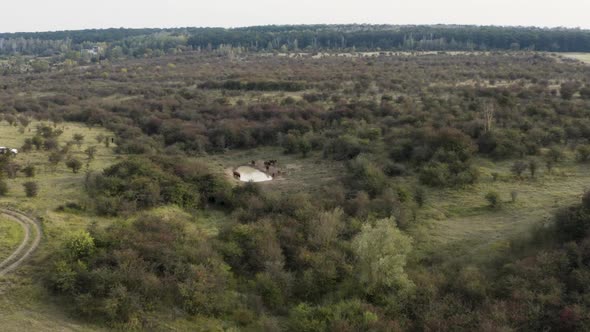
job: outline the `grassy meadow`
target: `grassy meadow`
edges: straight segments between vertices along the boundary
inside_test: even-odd
[[[18,247],[22,240],[24,236],[24,232],[21,226],[17,223],[7,218],[0,217],[0,261],[5,259]]]
[[[337,181],[345,172],[345,168],[343,164],[322,157],[321,153],[317,152],[311,153],[305,158],[298,154],[284,154],[282,148],[270,147],[265,147],[243,151],[237,150],[233,151],[229,151],[222,154],[203,157],[199,159],[208,163],[215,169],[219,171],[223,171],[231,177],[231,172],[227,172],[236,167],[249,164],[251,160],[269,160],[274,159],[278,161],[278,167],[284,175],[277,177],[274,181],[264,182],[259,184],[263,189],[279,193],[289,193],[302,192],[313,193],[323,186],[333,181]],[[241,182],[232,179],[233,183],[237,185]]]
[[[34,165],[36,170],[34,178],[28,178],[20,171],[15,179],[6,179],[9,189],[8,194],[0,198],[0,204],[14,207],[38,216],[42,222],[44,232],[41,244],[31,260],[12,274],[0,278],[0,325],[3,331],[85,331],[94,329],[86,324],[82,325],[68,317],[60,308],[60,304],[53,302],[45,289],[37,282],[31,278],[32,273],[50,253],[54,251],[60,240],[71,231],[85,229],[91,222],[100,218],[68,213],[57,212],[56,208],[68,202],[77,202],[83,194],[83,184],[86,170],[98,171],[116,162],[117,158],[113,152],[114,143],[108,148],[103,144],[99,144],[95,138],[99,133],[112,138],[112,133],[100,128],[90,128],[76,123],[61,123],[56,126],[64,131],[59,140],[61,145],[72,140],[75,134],[85,135],[81,146],[74,144],[70,150],[72,156],[81,160],[85,165],[76,175],[62,162],[55,168],[48,163],[49,153],[44,151],[21,152],[12,160],[21,166]],[[36,127],[40,122],[31,122],[24,131],[3,121],[0,125],[0,146],[20,149],[26,139],[34,136]],[[0,234],[9,234],[0,238],[0,259],[19,243],[23,235],[21,227],[12,221],[0,220]],[[37,197],[27,198],[23,189],[23,183],[34,180],[40,186]],[[95,146],[97,150],[94,160],[86,167],[86,154],[82,151],[91,146]]]
[[[586,63],[590,63],[590,53],[561,53],[559,54],[568,58],[575,59]]]
[[[420,213],[421,226],[418,230],[419,247],[430,253],[445,250],[458,254],[459,258],[470,260],[483,260],[491,258],[510,248],[511,239],[531,232],[532,228],[545,226],[552,222],[554,212],[559,208],[579,202],[582,195],[590,186],[590,166],[572,161],[570,155],[570,160],[562,162],[549,173],[539,161],[539,169],[533,178],[526,171],[520,179],[510,172],[512,161],[493,162],[488,160],[477,160],[482,177],[477,184],[458,190],[430,190],[425,207]],[[501,204],[500,208],[491,208],[484,196],[491,191],[500,194]],[[512,192],[516,193],[516,200],[512,200]],[[493,179],[492,173],[497,173],[497,180]]]

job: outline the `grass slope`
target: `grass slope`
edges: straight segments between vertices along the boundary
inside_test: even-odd
[[[24,232],[21,226],[17,223],[4,217],[0,217],[0,261],[2,261],[8,257],[19,245],[22,241],[24,237]]]
[[[590,53],[560,53],[560,55],[565,56],[565,57],[575,59],[590,64]]]
[[[447,250],[454,253],[457,258],[474,260],[489,259],[510,246],[510,240],[516,236],[525,234],[535,227],[542,226],[550,222],[555,211],[559,208],[578,202],[582,194],[590,185],[590,167],[586,164],[579,164],[572,161],[564,162],[555,167],[550,174],[540,166],[535,177],[531,179],[530,174],[523,175],[523,179],[518,179],[510,173],[511,161],[496,163],[480,160],[481,179],[477,184],[460,190],[432,190],[429,194],[429,200],[425,209],[420,212],[425,225],[419,237],[419,249],[425,249],[429,252],[434,251]],[[490,209],[484,195],[493,190],[501,195],[502,205],[499,209]],[[511,191],[517,192],[516,202],[511,201]],[[494,181],[491,174],[495,172],[500,174],[499,180]]]
[[[29,212],[41,217],[44,231],[41,246],[30,261],[13,273],[0,279],[0,325],[3,331],[91,331],[100,329],[77,321],[68,316],[61,308],[61,304],[55,301],[37,281],[31,279],[32,272],[40,267],[46,255],[54,250],[63,236],[71,231],[85,228],[93,221],[108,223],[113,220],[86,217],[82,215],[54,212],[57,207],[67,202],[76,202],[83,194],[83,187],[86,165],[76,175],[62,163],[55,168],[50,166],[48,160],[49,153],[42,151],[33,151],[26,153],[19,153],[13,161],[22,166],[33,164],[36,168],[36,176],[32,179],[19,172],[15,179],[7,179],[9,190],[6,196],[0,198],[0,204],[13,206],[21,210]],[[95,137],[100,134],[112,137],[113,134],[101,128],[90,128],[76,123],[62,123],[57,126],[65,132],[59,137],[60,145],[72,140],[75,134],[82,134],[85,138],[82,146],[73,145],[71,149],[72,156],[86,163],[86,156],[83,151],[90,146],[96,146],[97,150],[95,160],[90,163],[89,170],[98,171],[114,163],[117,159],[112,150],[113,144],[108,148],[96,141]],[[0,122],[0,145],[20,149],[26,138],[34,136],[38,122],[33,122],[23,131],[5,122]],[[28,181],[36,181],[39,186],[39,195],[34,198],[26,198],[22,184]],[[5,224],[0,219],[0,227]],[[0,249],[0,255],[4,253],[4,249]]]

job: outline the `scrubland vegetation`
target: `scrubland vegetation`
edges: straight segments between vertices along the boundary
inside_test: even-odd
[[[590,326],[588,287],[590,280],[590,194],[586,193],[590,177],[590,67],[582,62],[537,52],[505,52],[405,53],[360,57],[328,56],[317,58],[229,52],[216,50],[61,67],[55,64],[35,73],[4,73],[0,87],[1,145],[19,148],[18,156],[2,158],[4,192],[0,201],[42,218],[45,240],[31,263],[15,275],[0,280],[0,291],[6,295],[0,306],[8,314],[0,321],[14,331],[23,326],[14,323],[29,313],[30,326],[63,326],[68,329],[287,331],[435,331],[589,330]],[[277,160],[284,173],[269,183],[239,183],[228,170],[253,160]]]

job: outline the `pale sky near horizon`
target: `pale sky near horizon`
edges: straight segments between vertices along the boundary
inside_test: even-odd
[[[382,24],[466,24],[555,27],[560,26],[590,29],[590,0],[404,0],[261,0],[107,0],[95,1],[71,0],[3,0],[1,6],[0,32],[46,31],[118,27],[138,28],[145,27],[232,27],[275,24],[361,23]]]

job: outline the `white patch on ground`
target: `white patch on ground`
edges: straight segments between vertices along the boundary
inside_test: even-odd
[[[241,166],[236,169],[236,170],[240,175],[240,181],[245,182],[263,182],[272,180],[273,178],[265,173],[259,170],[252,167],[246,166]]]

